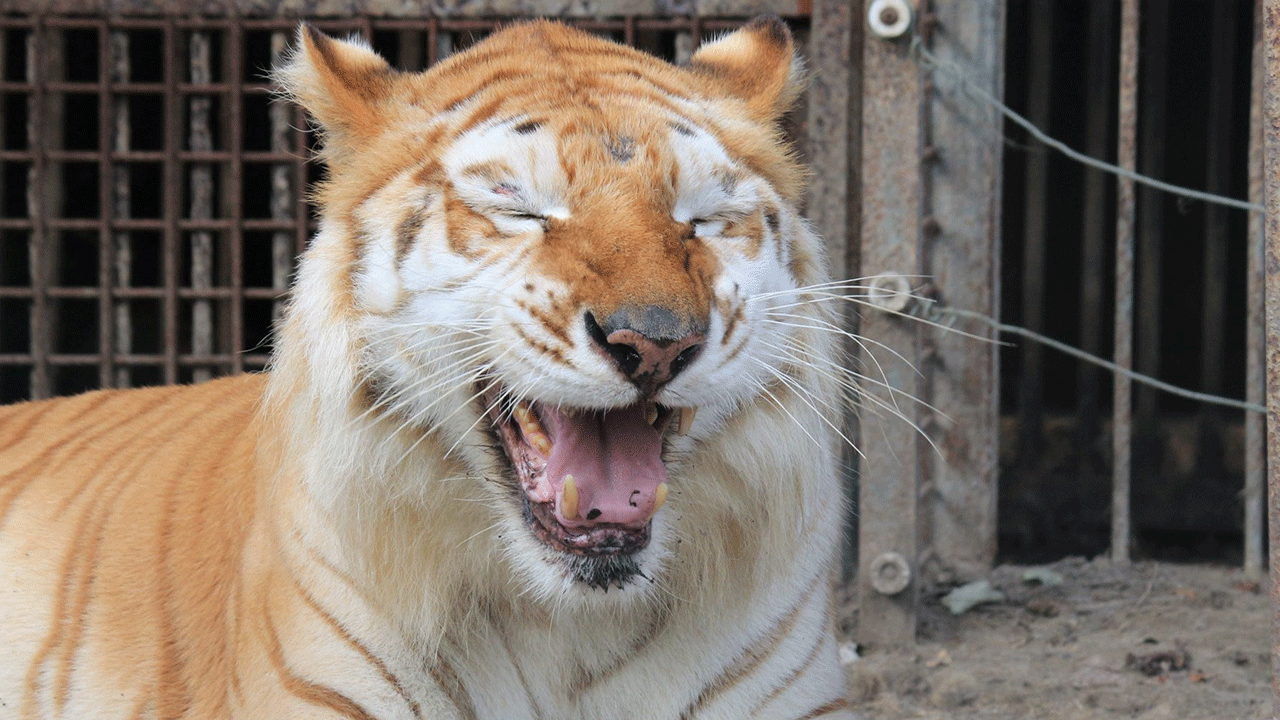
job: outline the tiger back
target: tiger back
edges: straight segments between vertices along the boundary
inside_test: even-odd
[[[842,517],[836,459],[842,395],[838,319],[816,296],[828,280],[822,245],[798,212],[804,174],[778,127],[804,81],[789,32],[777,18],[762,18],[705,46],[682,68],[554,22],[514,25],[422,73],[398,73],[367,47],[302,28],[294,55],[275,75],[288,97],[303,105],[321,133],[327,177],[315,191],[321,226],[302,260],[269,372],[182,387],[111,391],[0,408],[0,705],[18,718],[670,718],[852,718],[835,652],[829,580]]]

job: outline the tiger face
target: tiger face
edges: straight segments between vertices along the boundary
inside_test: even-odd
[[[427,448],[444,448],[452,473],[479,480],[450,490],[492,509],[460,524],[458,533],[485,534],[538,593],[589,597],[610,589],[643,593],[672,561],[681,538],[696,531],[703,488],[694,488],[700,456],[731,441],[749,455],[772,439],[732,437],[736,420],[793,390],[795,357],[815,348],[799,334],[823,320],[785,323],[799,288],[824,280],[820,244],[796,211],[801,174],[776,125],[799,92],[801,74],[784,24],[767,18],[702,48],[683,69],[559,24],[539,22],[508,29],[420,75],[398,74],[364,46],[304,31],[300,53],[279,77],[321,126],[329,178],[318,192],[323,225],[303,269],[293,311],[341,332],[291,321],[283,343],[308,349],[313,376],[331,372],[325,357],[356,356],[349,420],[392,427],[389,466]],[[520,66],[491,64],[493,57],[521,57]]]

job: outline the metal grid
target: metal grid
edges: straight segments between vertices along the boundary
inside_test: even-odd
[[[269,359],[270,333],[298,253],[315,225],[302,189],[322,170],[307,163],[314,142],[297,110],[273,101],[265,71],[293,38],[297,20],[27,16],[0,19],[0,319],[0,401],[45,397],[93,388],[194,381],[263,367]],[[330,34],[359,34],[404,69],[420,69],[472,43],[510,19],[382,19],[308,20]],[[736,27],[743,18],[628,18],[568,20],[574,25],[674,59],[686,58],[704,34]]]

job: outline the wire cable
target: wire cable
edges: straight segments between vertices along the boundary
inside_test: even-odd
[[[977,312],[942,306],[929,299],[913,296],[916,301],[904,314],[950,326],[943,318],[949,317],[973,320],[988,326],[1000,332],[1020,336],[1042,344],[1082,360],[1099,366],[1136,381],[1184,398],[1256,413],[1267,414],[1264,406],[1239,400],[1186,389],[1134,371],[1049,337],[1022,327],[1005,323]]]
[[[912,39],[911,49],[922,68],[931,71],[947,71],[956,81],[958,86],[971,95],[991,105],[1042,143],[1085,165],[1159,189],[1172,194],[1253,212],[1266,214],[1263,206],[1246,201],[1174,185],[1092,157],[1080,152],[1053,138],[989,93],[969,81],[961,68],[953,63],[942,61],[925,47],[920,36],[916,35]]]

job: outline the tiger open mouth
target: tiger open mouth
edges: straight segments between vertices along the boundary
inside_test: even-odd
[[[489,416],[521,492],[525,519],[535,537],[551,549],[582,558],[606,558],[632,555],[648,545],[652,518],[665,502],[668,492],[666,467],[662,456],[667,432],[686,433],[693,418],[693,410],[670,408],[648,401],[610,410],[575,409],[528,401],[514,401],[499,390],[491,390],[485,398]]]

